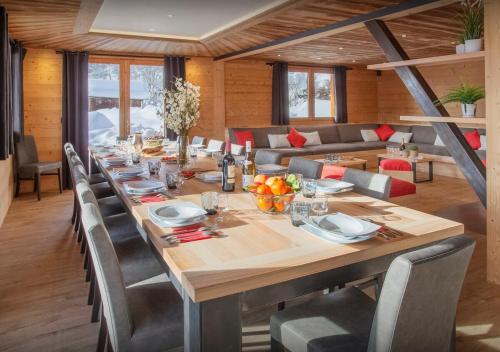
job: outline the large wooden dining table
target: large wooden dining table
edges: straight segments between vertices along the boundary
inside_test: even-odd
[[[160,237],[172,230],[155,225],[148,216],[148,206],[159,203],[137,204],[125,191],[122,184],[112,177],[111,169],[106,168],[98,157],[93,157],[99,168],[122,201],[128,212],[136,219],[138,227],[183,299],[184,305],[184,349],[191,352],[202,351],[212,352],[240,351],[242,347],[242,310],[282,302],[302,295],[332,287],[344,283],[385,272],[394,258],[401,254],[446,238],[465,233],[463,224],[352,192],[343,193],[329,198],[329,210],[369,219],[395,230],[404,235],[389,239],[377,236],[369,240],[353,244],[339,244],[324,240],[293,226],[288,215],[268,215],[257,210],[251,195],[238,188],[235,192],[228,194],[229,209],[218,229],[222,236],[199,241],[171,245]],[[200,192],[211,190],[221,191],[220,184],[206,183],[194,178],[186,181],[178,195],[164,202],[188,201],[201,205]],[[216,169],[215,161],[210,158],[198,157],[196,166],[202,169]]]

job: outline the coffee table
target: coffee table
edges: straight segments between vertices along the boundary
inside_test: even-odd
[[[353,157],[353,158],[346,159],[342,159],[335,161],[327,161],[324,159],[318,159],[314,160],[325,164],[327,164],[336,165],[345,167],[356,166],[362,166],[363,170],[366,170],[367,166],[367,160]]]
[[[386,153],[381,154],[377,154],[377,165],[380,165],[381,160],[386,159],[391,159],[404,160],[408,162],[412,165],[413,181],[415,183],[429,182],[433,181],[433,159],[427,157],[421,156],[415,158],[405,157]],[[428,179],[423,179],[417,180],[416,171],[418,163],[428,163]]]

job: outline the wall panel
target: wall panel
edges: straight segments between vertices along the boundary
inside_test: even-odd
[[[7,213],[13,197],[13,162],[13,158],[12,155],[9,159],[0,161],[0,227],[4,220]]]

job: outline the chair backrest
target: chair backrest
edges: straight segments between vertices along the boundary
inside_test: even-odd
[[[77,183],[76,188],[76,192],[79,203],[82,208],[85,204],[93,204],[97,207],[99,207],[98,201],[97,200],[95,196],[88,183],[89,182],[82,181]]]
[[[267,150],[257,150],[254,157],[255,163],[259,165],[268,164],[282,165],[281,164],[282,158],[282,154],[273,151]]]
[[[223,141],[215,140],[209,140],[208,144],[206,149],[212,151],[218,150],[219,151],[223,151],[224,146],[224,142]]]
[[[347,168],[344,173],[343,180],[350,183],[354,184],[354,191],[361,194],[386,201],[389,198],[391,186],[391,178],[386,175],[378,174],[360,170],[351,168]]]
[[[236,156],[243,155],[245,147],[237,144],[231,144],[231,154]]]
[[[128,306],[125,284],[117,257],[109,235],[103,223],[102,218],[98,209],[94,204],[85,204],[82,208],[82,222],[90,252],[90,256],[93,264],[100,294],[102,299],[102,307],[108,330],[110,341],[114,351],[122,351],[132,334],[133,326]]]
[[[318,162],[316,161],[298,157],[291,157],[288,168],[288,172],[293,174],[296,173],[301,174],[305,178],[316,179],[320,179],[321,177],[323,167],[323,163]]]
[[[450,344],[452,340],[456,309],[467,267],[475,245],[474,241],[465,236],[456,236],[434,245],[399,256],[391,264],[386,276],[373,320],[369,343],[368,351],[450,351]]]
[[[191,143],[193,145],[203,145],[205,141],[205,138],[200,136],[193,136]]]
[[[78,184],[79,182],[84,181],[88,183],[88,177],[85,169],[81,163],[76,163],[73,167],[73,172],[74,184]]]
[[[38,163],[38,157],[37,150],[35,142],[34,137],[30,135],[25,135],[21,141],[16,142],[15,146],[16,162],[18,167],[33,163]]]

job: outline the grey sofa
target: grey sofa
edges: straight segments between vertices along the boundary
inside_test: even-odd
[[[364,142],[361,135],[361,129],[375,129],[380,125],[376,124],[334,124],[330,125],[304,126],[278,126],[255,128],[228,128],[229,137],[232,143],[236,143],[234,131],[252,131],[255,142],[254,150],[263,149],[270,149],[268,138],[268,134],[288,134],[292,127],[294,127],[300,132],[307,132],[318,131],[322,144],[313,146],[306,146],[302,148],[276,148],[272,150],[281,154],[282,157],[317,155],[329,153],[340,153],[381,149],[385,149],[388,142],[376,141],[378,142]],[[406,125],[391,124],[390,126],[396,131],[407,132],[412,132],[413,136],[408,146],[416,145],[421,153],[445,156],[450,156],[446,147],[433,145],[437,136],[432,126]],[[483,161],[486,157],[486,151],[478,150],[477,153]],[[485,130],[479,130],[479,134],[485,134]]]

